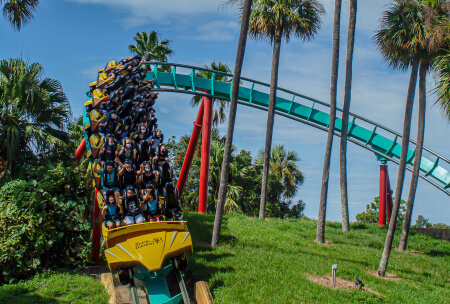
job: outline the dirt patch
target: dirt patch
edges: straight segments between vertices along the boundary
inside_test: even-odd
[[[377,271],[371,270],[372,271],[367,271],[367,273],[382,279],[389,280],[400,280],[400,277],[399,277],[394,274],[390,273],[386,273],[384,278],[379,276]]]
[[[327,246],[334,246],[334,243],[333,243],[329,241],[325,240],[325,243],[316,242],[316,240],[314,239],[310,239],[310,241],[312,241],[318,244],[324,245]]]
[[[332,283],[332,278],[329,276],[322,276],[320,277],[307,274],[307,278],[311,281],[315,283],[323,285],[328,287],[333,288]],[[355,282],[348,281],[337,277],[336,280],[336,289],[347,290],[355,289]],[[362,290],[372,293],[379,296],[380,294],[377,292],[366,287],[363,287]]]

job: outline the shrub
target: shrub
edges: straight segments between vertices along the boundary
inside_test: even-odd
[[[0,284],[28,278],[44,269],[69,268],[81,266],[86,259],[88,248],[90,225],[85,222],[84,214],[89,204],[85,201],[86,191],[83,185],[83,174],[77,168],[60,163],[52,167],[40,166],[30,172],[28,180],[19,179],[8,182],[0,188],[0,270]]]

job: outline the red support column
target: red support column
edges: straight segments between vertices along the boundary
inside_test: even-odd
[[[83,139],[80,144],[75,153],[75,158],[79,163],[86,152],[86,144],[85,139]]]
[[[392,197],[393,191],[392,192],[390,185],[389,176],[387,173],[387,211],[388,223],[389,223],[391,219],[391,215],[393,206],[393,201]]]
[[[203,121],[204,105],[203,99],[198,112],[196,121],[194,123],[194,127],[192,133],[187,151],[184,159],[182,168],[178,179],[177,186],[179,192],[180,198],[182,194],[184,189],[184,188],[193,159],[198,141]]]
[[[386,209],[387,187],[387,168],[386,161],[382,161],[382,163],[380,166],[380,171],[379,192],[379,211],[378,226],[382,226],[386,225]]]
[[[100,210],[98,203],[97,196],[99,192],[96,188],[95,190],[94,207],[93,221],[92,226],[93,226],[92,235],[92,244],[90,260],[90,264],[93,266],[98,266],[99,264],[100,250],[100,244],[101,228],[102,222]]]
[[[213,103],[212,99],[207,97],[203,97],[202,101],[204,105],[204,110],[202,132],[202,139],[201,162],[200,177],[199,196],[199,200],[198,213],[206,213],[207,209],[208,193],[209,171],[210,153],[211,140],[212,122],[212,117]]]

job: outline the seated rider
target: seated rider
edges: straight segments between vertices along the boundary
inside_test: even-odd
[[[128,161],[132,162],[135,160],[136,156],[136,151],[137,150],[133,149],[133,142],[131,138],[125,138],[125,144],[122,148],[119,153],[119,157],[120,157],[122,161]]]
[[[110,194],[107,198],[106,203],[104,207],[101,212],[103,218],[106,225],[108,229],[112,229],[115,227],[120,227],[121,223],[121,222],[120,218],[123,213],[122,211],[122,207],[121,203],[117,203],[119,200],[119,196],[117,192],[115,195]]]
[[[111,112],[108,116],[107,120],[104,122],[99,124],[101,128],[101,132],[102,132],[106,135],[111,134],[115,134],[119,126],[119,123],[118,118],[116,112]]]
[[[131,161],[126,161],[123,165],[119,162],[120,169],[118,173],[119,177],[120,177],[121,181],[122,188],[130,187],[130,186],[134,188],[136,185],[137,178],[136,175],[137,175],[134,167]]]
[[[140,169],[141,170],[137,172],[138,176],[138,183],[142,188],[145,185],[150,183],[154,185],[157,185],[159,181],[159,174],[158,172],[153,170],[151,165],[148,161],[141,163]]]
[[[146,193],[144,197],[143,196],[143,201],[141,202],[143,214],[145,215],[147,221],[150,222],[156,221],[160,221],[161,206],[160,204],[155,197],[155,193],[151,193],[150,189],[146,189],[145,192]]]
[[[134,188],[135,187],[129,186],[126,189],[126,194],[122,199],[122,206],[123,204],[125,210],[125,214],[124,221],[126,225],[135,224],[144,222],[144,218],[141,212],[141,205],[139,199],[136,194]]]
[[[108,134],[107,136],[107,140],[100,150],[100,157],[102,161],[114,161],[114,159],[118,156],[117,145],[117,144],[113,135],[112,134]]]
[[[106,193],[108,190],[112,190],[116,195],[120,194],[119,183],[119,175],[115,166],[114,167],[114,162],[111,161],[106,161],[104,169],[98,169],[98,167],[97,166],[93,166],[94,173],[101,174],[102,184],[102,189],[101,191],[105,200],[106,200]],[[119,163],[118,159],[116,157],[115,162]],[[99,161],[95,160],[95,164]]]
[[[160,129],[157,129],[152,138],[151,141],[152,144],[158,144],[158,145],[163,143],[164,141],[164,135]]]
[[[169,162],[168,150],[165,144],[161,144],[159,148],[159,150],[156,155],[153,159],[153,162],[158,165],[160,164],[158,163],[165,162],[163,161]]]

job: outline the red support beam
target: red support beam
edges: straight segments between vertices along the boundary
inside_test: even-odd
[[[209,171],[210,157],[211,135],[212,125],[213,100],[207,97],[203,97],[202,102],[204,105],[204,110],[202,132],[202,141],[201,160],[200,177],[199,196],[199,200],[198,213],[206,213],[207,209],[208,193]]]
[[[93,228],[92,233],[92,243],[90,259],[90,264],[93,266],[98,266],[99,264],[100,250],[101,243],[100,245],[101,229],[102,222],[100,210],[98,203],[97,196],[99,192],[96,188],[95,190],[94,207],[93,221],[92,224]]]
[[[84,155],[85,155],[86,151],[86,144],[85,139],[83,139],[80,144],[75,153],[75,158],[79,163]]]
[[[189,144],[183,163],[177,184],[178,189],[180,197],[183,193],[184,188],[188,175],[193,159],[198,141],[203,121],[204,105],[203,99],[198,112],[196,121],[193,122],[194,126],[190,140]]]
[[[391,219],[391,215],[393,206],[393,199],[392,197],[393,191],[391,190],[389,176],[387,172],[387,211],[388,223],[389,223]]]
[[[379,191],[379,209],[378,226],[382,226],[386,225],[386,209],[387,187],[387,166],[384,161],[380,166],[380,170]]]

